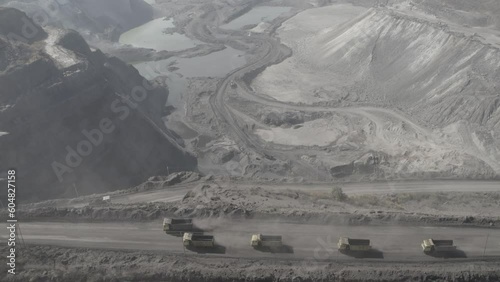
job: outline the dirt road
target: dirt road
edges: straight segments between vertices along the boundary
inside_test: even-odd
[[[439,192],[500,192],[500,183],[497,181],[407,181],[405,182],[385,182],[363,183],[352,183],[340,184],[344,192],[349,195],[360,194],[402,193]],[[112,198],[112,203],[125,204],[148,202],[171,202],[181,200],[187,192],[200,183],[195,183],[179,186],[175,186],[171,188],[118,196]],[[238,188],[243,189],[258,186],[267,189],[285,189],[309,191],[331,191],[333,184],[254,184],[234,183]]]
[[[241,148],[246,148],[267,156],[280,155],[282,159],[288,159],[288,152],[277,152],[276,148],[268,149],[269,144],[264,144],[258,139],[240,126],[231,107],[227,102],[227,93],[232,82],[237,82],[241,84],[241,79],[247,74],[273,64],[279,63],[291,54],[287,47],[279,43],[279,41],[268,35],[262,34],[253,34],[250,38],[247,32],[236,31],[232,31],[230,35],[225,34],[220,30],[212,30],[206,27],[212,26],[211,21],[217,18],[216,11],[209,11],[201,19],[195,20],[186,28],[188,34],[201,41],[208,43],[226,44],[233,43],[240,41],[254,46],[253,53],[260,54],[260,58],[250,62],[246,65],[231,72],[222,80],[218,83],[216,93],[210,97],[209,103],[218,123],[225,135],[231,135],[235,143]],[[328,177],[324,172],[318,172],[314,167],[298,158],[294,158],[293,162],[304,171],[311,175],[321,173],[324,179]]]
[[[457,246],[466,254],[468,259],[500,256],[500,229],[451,228],[423,227],[377,226],[326,226],[288,223],[284,222],[230,221],[212,219],[198,221],[197,225],[215,227],[212,233],[219,244],[225,247],[225,253],[216,254],[212,253],[205,255],[245,257],[278,257],[286,259],[312,259],[353,260],[354,258],[338,253],[335,246],[339,236],[347,236],[371,239],[372,246],[379,251],[380,256],[371,259],[387,261],[422,261],[437,260],[437,258],[424,255],[419,244],[424,238],[454,239]],[[24,241],[29,244],[53,245],[57,246],[114,249],[147,250],[156,250],[171,253],[180,253],[195,254],[194,252],[184,250],[181,241],[181,237],[166,235],[161,229],[161,222],[138,224],[110,223],[77,223],[33,222],[29,223],[20,223]],[[278,253],[260,252],[252,249],[249,244],[251,234],[259,232],[269,234],[281,234],[285,243],[293,249],[293,253]],[[0,235],[2,239],[7,239],[7,229],[3,228]]]

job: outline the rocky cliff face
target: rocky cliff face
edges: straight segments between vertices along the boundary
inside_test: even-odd
[[[105,191],[138,184],[150,176],[176,170],[195,170],[197,160],[184,152],[173,134],[164,127],[160,117],[168,95],[166,90],[148,82],[132,67],[115,58],[108,58],[99,51],[92,51],[77,32],[51,28],[44,30],[18,10],[0,8],[0,133],[0,171],[5,172],[9,168],[16,168],[18,172],[18,196],[20,200],[49,198]]]

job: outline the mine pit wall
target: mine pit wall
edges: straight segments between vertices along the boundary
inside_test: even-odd
[[[407,108],[409,113],[426,124],[446,126],[461,122],[471,126],[470,131],[478,137],[477,141],[485,150],[484,154],[500,157],[494,150],[499,144],[494,136],[500,136],[499,125],[500,119],[500,104],[495,85],[500,79],[500,52],[498,47],[483,42],[475,37],[451,30],[445,26],[398,14],[378,11],[373,17],[374,22],[369,21],[359,27],[375,26],[380,32],[379,37],[374,36],[366,45],[374,44],[373,51],[366,60],[370,59],[367,79],[371,80],[375,90],[386,91],[386,95],[392,97],[391,102],[403,108]],[[397,66],[394,73],[385,71],[391,69],[387,62],[391,62],[391,66]],[[479,134],[479,131],[487,131],[492,129],[493,135]],[[429,41],[433,42],[432,46],[426,46]],[[409,35],[418,35],[410,40]],[[410,61],[405,57],[416,58]],[[498,166],[493,168],[498,173]]]
[[[358,80],[363,81],[370,92],[385,93],[396,105],[413,108],[412,113],[429,124],[447,125],[462,120],[481,125],[487,125],[489,120],[500,121],[500,111],[491,105],[498,105],[498,99],[492,87],[495,81],[500,81],[500,53],[498,48],[461,33],[452,31],[445,26],[382,9],[373,9],[368,12],[366,17],[350,29],[352,37],[342,35],[329,42],[330,45],[342,39],[346,47],[333,52],[324,48],[318,52],[326,52],[327,59],[339,61],[333,68],[341,78],[352,74]],[[368,100],[375,94],[363,93]],[[478,99],[485,99],[484,103],[478,103]],[[369,31],[361,34],[360,30]],[[432,41],[432,45],[427,44]]]
[[[6,62],[16,66],[0,73],[0,82],[6,82],[11,92],[2,92],[0,99],[5,108],[0,114],[0,128],[8,134],[0,137],[0,152],[4,166],[16,164],[18,184],[24,188],[16,195],[23,201],[72,196],[103,192],[138,185],[152,175],[165,174],[168,165],[171,172],[196,170],[197,160],[185,151],[168,136],[168,131],[160,120],[169,93],[165,88],[151,87],[136,69],[115,58],[108,58],[99,51],[91,52],[84,40],[74,30],[61,35],[58,42],[69,50],[75,52],[78,63],[66,68],[58,68],[54,59],[43,51],[46,43],[42,41],[19,47],[8,45],[7,50],[17,50],[15,59],[29,62],[18,66],[17,62]],[[145,100],[130,105],[121,100],[117,94],[130,98],[135,87],[143,87],[138,93],[145,96]],[[82,141],[92,145],[89,153],[78,153],[76,164],[70,165],[67,160],[70,153],[74,157]],[[102,132],[101,122],[106,118],[110,120],[114,130],[110,133]],[[59,180],[54,167],[55,162],[66,167]],[[93,142],[83,132],[97,132],[102,135],[102,139],[96,136]],[[26,16],[22,13],[12,12],[18,17]],[[25,54],[19,54],[19,50],[24,50]],[[51,48],[64,48],[59,45]]]
[[[65,146],[71,146],[74,150],[77,143],[85,139],[79,131],[97,129],[101,118],[109,117],[117,127],[114,136],[105,136],[104,143],[95,147],[90,157],[84,159],[84,163],[73,172],[65,176],[66,182],[60,183],[55,178],[52,189],[54,194],[62,193],[66,190],[72,195],[72,183],[78,183],[79,193],[98,192],[109,188],[113,189],[125,187],[141,183],[146,178],[157,173],[158,168],[162,167],[163,163],[169,160],[181,160],[186,159],[187,155],[175,153],[176,148],[162,142],[163,137],[158,133],[149,132],[145,129],[151,127],[147,121],[130,108],[130,115],[123,121],[118,118],[116,114],[110,111],[111,104],[118,98],[112,94],[113,86],[101,79],[106,75],[101,71],[90,68],[64,78],[64,82],[57,87],[49,88],[39,97],[51,97],[52,102],[31,100],[31,105],[43,104],[46,110],[38,113],[34,110],[25,119],[19,128],[18,135],[10,135],[0,142],[15,142],[15,138],[19,138],[37,140],[37,144],[62,150],[61,154],[56,153],[35,160],[31,159],[18,163],[20,171],[21,182],[34,188],[37,181],[44,183],[55,176],[51,168],[51,161],[58,161],[64,164]],[[54,140],[52,136],[57,136],[61,134],[71,134],[72,138],[64,140]],[[47,168],[38,173],[27,169],[33,166]],[[131,140],[126,132],[136,132],[137,136]],[[35,133],[37,128],[46,128],[45,132]],[[127,177],[122,176],[123,169],[129,171]],[[134,175],[130,173],[130,169],[142,173]],[[195,161],[191,158],[191,164],[185,165],[191,168]],[[37,149],[28,145],[24,150]],[[157,144],[164,143],[165,147],[159,148]],[[135,140],[143,140],[138,145]],[[31,129],[26,132],[26,125]],[[11,132],[17,132],[13,127]],[[152,101],[158,97],[151,97]],[[41,180],[36,175],[45,179]],[[63,117],[60,113],[66,113]],[[86,126],[80,123],[85,122]]]
[[[41,58],[17,68],[6,73],[0,74],[0,84],[3,86],[2,90],[2,94],[0,98],[2,103],[7,103],[14,102],[17,98],[17,93],[22,92],[26,92],[50,79],[54,75],[58,73],[58,71],[54,64],[45,58]],[[18,78],[28,77],[29,74],[30,79],[26,80],[22,83],[17,83]],[[1,120],[0,123],[4,123]]]
[[[373,8],[342,29],[322,34],[320,39],[310,41],[312,52],[304,54],[295,54],[299,59],[312,60],[312,64],[321,72],[326,70],[332,82],[347,83],[348,88],[363,98],[352,102],[354,107],[361,100],[360,106],[369,105],[373,102],[389,109],[398,109],[410,116],[411,120],[424,127],[432,135],[434,130],[450,129],[454,145],[464,147],[458,151],[450,153],[450,158],[456,158],[460,160],[458,167],[452,167],[455,161],[450,161],[442,171],[424,168],[414,171],[404,171],[394,177],[426,178],[442,177],[449,178],[499,179],[500,175],[500,155],[497,149],[500,145],[500,101],[495,85],[500,79],[500,51],[495,45],[486,43],[480,37],[457,31],[443,23],[433,22],[399,13],[383,7]],[[243,79],[248,85],[266,68],[265,67],[244,74]],[[337,167],[341,176],[352,170],[347,160],[345,168]]]

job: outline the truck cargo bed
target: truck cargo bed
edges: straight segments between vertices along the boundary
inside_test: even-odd
[[[192,219],[172,219],[168,220],[171,221],[168,223],[173,224],[192,224]]]
[[[193,224],[192,219],[177,219],[165,218],[163,222],[163,229],[167,234],[176,235],[182,235],[183,232],[194,231],[192,232],[196,231],[196,229]]]
[[[354,245],[363,246],[369,246],[370,244],[370,240],[366,239],[350,239],[350,238],[347,240],[349,245],[354,246]]]
[[[280,241],[281,243],[282,239],[282,236],[265,235],[261,235],[261,240],[264,241]]]
[[[433,240],[435,246],[453,246],[453,240],[436,240],[432,239],[432,242]]]
[[[212,241],[214,238],[214,236],[210,235],[194,234],[193,235],[191,238],[191,240],[196,241]]]

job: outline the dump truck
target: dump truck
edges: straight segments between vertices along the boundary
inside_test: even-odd
[[[370,241],[371,240],[365,239],[353,239],[345,237],[340,237],[338,244],[338,250],[341,251],[345,251],[364,252],[369,251],[371,250]]]
[[[282,240],[282,236],[265,235],[259,234],[253,234],[251,238],[251,246],[255,248],[264,247],[275,248],[279,248],[283,246]]]
[[[188,232],[183,234],[183,244],[185,247],[206,248],[212,248],[216,246],[214,236],[210,235],[197,234]]]
[[[181,235],[185,232],[188,232],[193,230],[194,229],[192,219],[176,219],[164,218],[163,225],[163,230],[168,234],[177,234]]]
[[[421,246],[424,252],[430,254],[437,253],[452,252],[456,251],[456,246],[454,246],[454,244],[453,240],[440,240],[430,239],[426,239],[422,242]]]

